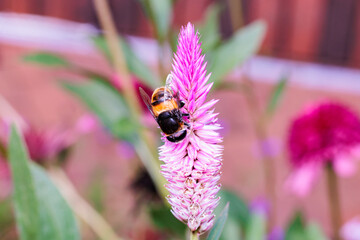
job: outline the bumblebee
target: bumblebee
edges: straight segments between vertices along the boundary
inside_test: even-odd
[[[140,87],[139,90],[142,98],[152,115],[155,119],[168,140],[172,142],[178,142],[182,140],[186,137],[187,133],[187,128],[190,125],[184,121],[183,117],[189,115],[181,112],[180,109],[186,104],[179,99],[178,95],[173,93],[170,87],[172,80],[172,76],[170,73],[167,78],[165,87],[162,87],[155,89],[150,99],[149,95]]]

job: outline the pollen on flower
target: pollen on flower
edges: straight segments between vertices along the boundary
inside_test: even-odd
[[[185,104],[181,111],[189,116],[183,119],[191,126],[187,129],[187,136],[181,142],[170,142],[163,136],[164,145],[160,147],[160,160],[164,162],[160,169],[168,182],[166,186],[170,194],[167,199],[172,207],[171,211],[177,219],[186,223],[191,231],[196,231],[200,234],[212,228],[214,216],[213,212],[219,201],[219,197],[216,196],[220,188],[219,182],[220,178],[220,168],[222,164],[222,153],[223,147],[219,144],[223,141],[218,131],[221,127],[217,122],[217,116],[213,108],[218,100],[205,101],[213,83],[207,83],[211,75],[206,72],[206,63],[201,52],[198,33],[195,33],[193,25],[189,23],[187,26],[182,28],[179,35],[178,48],[173,60],[173,67],[172,72],[173,80],[171,88]]]

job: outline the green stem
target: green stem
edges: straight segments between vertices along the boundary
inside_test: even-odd
[[[190,240],[199,240],[199,236],[198,232],[195,231],[195,232],[190,231]]]
[[[330,208],[331,219],[332,223],[333,235],[333,240],[341,240],[340,234],[339,234],[341,226],[341,213],[339,195],[338,186],[338,182],[336,174],[334,171],[332,162],[329,161],[329,162],[326,166],[327,183],[328,191],[328,197]]]
[[[164,44],[160,42],[158,42],[158,65],[159,73],[161,81],[165,81],[164,80],[166,76],[166,70],[164,64],[165,51],[164,50]]]
[[[141,107],[136,95],[137,88],[135,89],[131,81],[130,74],[127,67],[122,49],[118,43],[118,35],[107,0],[93,0],[97,14],[103,29],[106,41],[109,47],[110,52],[114,61],[114,68],[117,75],[121,77],[124,90],[124,98],[131,111],[131,115],[135,121],[139,121],[141,114]],[[148,156],[144,156],[143,154],[139,155],[156,186],[160,194],[162,195],[164,202],[166,202],[165,198],[167,195],[167,191],[164,187],[165,180],[159,170],[159,163],[155,161],[155,155],[150,150],[153,145],[150,138],[146,134],[143,129],[139,129],[139,133],[141,140],[141,144],[146,146],[141,148],[147,150]],[[138,155],[141,151],[137,151]],[[144,160],[147,158],[151,160]]]
[[[49,175],[61,193],[64,198],[77,216],[91,228],[97,235],[100,239],[109,240],[119,240],[123,239],[116,234],[112,228],[107,222],[99,213],[95,211],[91,205],[82,198],[66,175],[61,168],[56,167],[52,167],[47,169]]]
[[[263,149],[262,144],[265,141],[269,140],[268,133],[268,124],[261,113],[260,105],[255,95],[253,83],[250,78],[245,77],[243,79],[243,90],[248,108],[250,112],[250,116],[254,125],[254,129],[256,138],[259,145],[263,165],[264,177],[264,184],[266,195],[270,199],[271,203],[271,210],[269,215],[268,228],[270,231],[276,222],[277,199],[276,188],[276,175],[275,158],[271,156]]]

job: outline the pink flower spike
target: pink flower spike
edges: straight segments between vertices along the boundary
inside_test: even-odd
[[[190,230],[202,234],[212,227],[214,220],[213,210],[217,205],[220,199],[216,195],[220,188],[219,182],[223,148],[218,144],[222,142],[222,138],[217,131],[221,128],[217,122],[217,115],[214,111],[213,107],[218,100],[212,100],[205,102],[206,97],[210,90],[212,83],[207,83],[210,74],[206,73],[204,57],[201,53],[198,33],[195,33],[193,25],[189,23],[187,26],[182,28],[179,35],[177,51],[173,59],[173,69],[171,74],[173,78],[172,89],[186,105],[180,110],[190,116],[183,119],[190,126],[187,130],[187,136],[180,142],[170,142],[164,137],[165,144],[159,148],[160,158],[164,163],[161,168],[164,176],[168,182],[166,186],[170,193],[168,197],[169,202],[172,207],[171,211],[176,218],[186,223]]]

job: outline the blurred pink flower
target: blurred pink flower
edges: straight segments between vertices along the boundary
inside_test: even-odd
[[[294,169],[286,184],[298,195],[303,196],[309,192],[310,188],[326,162],[331,161],[337,174],[341,176],[349,176],[355,172],[355,161],[360,155],[360,120],[351,110],[344,106],[336,103],[329,102],[325,102],[309,109],[299,115],[293,122],[289,130],[288,145],[290,159]]]
[[[344,240],[360,240],[360,217],[356,217],[345,223],[341,229],[341,235],[343,239]]]
[[[188,129],[186,138],[180,142],[175,143],[167,140],[165,136],[163,137],[164,145],[160,147],[160,158],[165,164],[161,166],[163,175],[167,179],[168,183],[166,186],[170,193],[168,200],[172,207],[172,212],[177,219],[186,223],[192,231],[196,231],[200,234],[208,230],[212,227],[214,219],[213,209],[217,206],[219,199],[216,195],[220,188],[219,180],[220,178],[220,170],[222,163],[222,153],[223,147],[218,144],[222,142],[222,139],[217,131],[221,128],[217,122],[216,114],[212,108],[218,100],[212,100],[205,103],[205,100],[213,84],[206,84],[210,76],[206,74],[206,63],[204,63],[204,55],[201,55],[201,51],[198,33],[195,33],[193,25],[189,23],[186,27],[181,29],[178,41],[178,48],[173,61],[173,89],[185,103],[185,106],[181,109],[190,116],[185,120],[191,125],[190,129]]]
[[[98,128],[99,128],[99,124],[98,121],[94,115],[90,114],[86,114],[82,116],[78,119],[78,120],[75,127],[76,131],[81,134],[87,134],[91,132],[92,132]]]
[[[78,134],[76,131],[69,130],[63,131],[52,129],[43,131],[36,129],[28,124],[24,129],[21,129],[29,154],[30,158],[34,161],[41,163],[45,160],[49,160],[55,157],[62,151],[66,149],[71,146],[74,142]],[[0,134],[0,140],[6,148],[10,126],[10,125],[0,120],[1,125]]]
[[[51,130],[41,131],[34,128],[30,127],[23,133],[26,144],[28,148],[29,154],[31,159],[37,162],[41,162],[52,159],[58,155],[59,153],[72,145],[75,139],[73,134],[69,131],[63,131]]]

